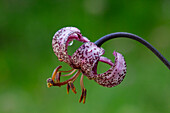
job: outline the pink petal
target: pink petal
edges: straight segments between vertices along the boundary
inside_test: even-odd
[[[126,63],[123,56],[119,53],[114,51],[113,54],[115,57],[115,62],[109,70],[104,73],[96,75],[94,76],[97,76],[94,80],[99,84],[105,87],[113,87],[121,83],[123,80],[125,76],[126,72]],[[107,60],[106,62],[108,62]]]
[[[81,35],[80,30],[74,27],[66,27],[64,28],[63,28],[57,31],[54,36],[52,41],[52,45],[54,53],[55,53],[59,60],[70,64],[70,57],[72,57],[67,54],[67,49],[68,43],[74,39],[82,42],[88,42],[89,40]]]
[[[97,62],[99,60],[100,56],[104,54],[104,50],[101,48],[97,47],[94,43],[90,42],[86,42],[88,43],[85,43],[77,49],[75,53],[73,54],[71,58],[71,62],[73,63],[72,67],[76,68],[80,68],[83,74],[89,77],[90,78],[95,76],[93,76],[93,72],[92,70],[94,66]]]

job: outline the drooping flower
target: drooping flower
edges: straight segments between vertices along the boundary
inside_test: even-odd
[[[57,56],[59,61],[67,63],[71,66],[72,69],[68,71],[61,71],[62,66],[58,66],[54,71],[51,78],[47,79],[47,85],[48,87],[55,86],[60,86],[67,85],[67,93],[69,93],[69,89],[71,88],[71,89],[75,94],[77,93],[75,88],[73,84],[75,80],[76,80],[80,73],[82,73],[80,81],[80,85],[82,90],[82,93],[79,101],[80,103],[83,99],[83,103],[85,103],[86,95],[87,90],[85,88],[83,82],[83,77],[86,76],[90,79],[95,81],[100,85],[106,87],[113,87],[121,83],[123,80],[125,76],[126,72],[126,63],[123,56],[119,53],[115,51],[114,50],[113,54],[115,58],[114,64],[110,59],[102,56],[105,52],[103,48],[99,47],[106,41],[114,38],[123,37],[133,39],[143,44],[144,45],[154,53],[170,70],[170,63],[149,43],[140,37],[136,35],[130,33],[120,32],[109,34],[101,38],[95,42],[90,42],[87,38],[82,36],[79,29],[78,29],[74,27],[66,27],[61,29],[56,32],[53,38],[52,43],[53,50],[56,55]],[[67,50],[68,44],[74,40],[76,40],[84,43],[75,51],[72,56],[68,54]],[[102,62],[106,63],[112,67],[105,72],[101,74],[98,74],[97,71],[98,62]],[[61,82],[60,81],[60,77],[63,76],[71,76],[69,75],[74,75],[69,79],[65,81]],[[61,73],[70,73],[64,75]]]
[[[69,92],[70,87],[75,94],[76,92],[75,88],[73,84],[73,83],[81,72],[82,74],[80,82],[82,93],[79,101],[80,103],[83,99],[83,103],[85,103],[86,94],[86,90],[84,87],[83,80],[83,76],[86,76],[90,79],[95,81],[99,84],[105,87],[113,87],[121,83],[126,73],[126,64],[123,56],[119,53],[114,51],[113,54],[115,57],[115,62],[113,63],[112,61],[107,58],[102,56],[104,53],[104,49],[91,42],[85,37],[84,38],[80,32],[80,30],[74,27],[65,27],[56,32],[53,38],[52,43],[53,50],[56,55],[58,58],[58,60],[67,63],[71,66],[72,69],[68,71],[62,71],[58,70],[63,66],[58,66],[54,71],[52,77],[47,80],[47,83],[48,87],[55,86],[61,86],[67,84],[67,92]],[[68,55],[67,48],[69,44],[72,40],[76,40],[84,43],[83,45],[78,48],[72,56]],[[108,64],[112,67],[109,70],[104,73],[100,74],[97,74],[97,68],[98,62],[103,62]],[[63,76],[68,76],[73,74],[74,72],[75,74],[71,78],[63,82],[60,82],[60,77]],[[68,74],[64,75],[60,74],[65,72],[71,72]]]

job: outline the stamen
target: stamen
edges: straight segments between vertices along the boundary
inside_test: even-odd
[[[83,99],[83,104],[85,104],[86,97],[87,91],[84,87]]]
[[[71,71],[73,72],[70,73],[65,75],[61,75],[61,76],[69,76],[69,75],[72,75],[76,71],[76,69],[72,69]],[[64,71],[60,71],[60,72],[64,72]],[[69,71],[70,71],[70,70]],[[65,72],[66,72],[66,71]],[[68,71],[67,72],[68,72]]]
[[[48,80],[47,78],[47,86],[49,89],[52,85],[53,87],[53,81],[50,77]]]
[[[77,78],[79,76],[76,76],[75,79],[72,80],[73,83]],[[80,73],[81,73],[81,72],[80,71]]]
[[[75,69],[70,69],[72,70],[64,71],[59,71],[62,72],[67,73],[73,71]]]
[[[81,96],[79,100],[79,103],[81,103],[83,98],[83,89],[82,92]]]
[[[61,71],[57,72],[55,80],[56,80],[56,83],[60,82],[60,80],[61,72],[59,72]]]
[[[81,103],[83,99],[83,104],[85,103],[86,95],[87,90],[84,88],[83,79],[84,75],[82,74],[80,81],[80,85],[81,85],[82,92],[81,96],[79,100],[79,103]]]
[[[79,102],[80,104],[83,99],[83,104],[85,104],[86,97],[87,91],[85,88],[82,90],[82,92]]]
[[[77,94],[76,89],[72,81],[71,81],[68,83],[72,91],[76,94],[76,92]]]
[[[53,71],[52,78],[53,82],[59,69],[63,67],[60,65]]]
[[[75,74],[74,76],[73,76],[69,79],[63,82],[55,83],[53,83],[53,86],[61,86],[66,84],[70,82],[68,81],[73,81],[78,77],[81,72],[79,69]]]
[[[82,90],[84,87],[83,80],[84,76],[83,73],[80,80],[80,85]]]
[[[67,89],[66,87],[67,91],[67,94],[69,94],[69,93],[70,87],[71,89],[76,95],[76,92],[77,94],[76,89],[73,83],[77,78],[79,76],[76,76],[73,80],[68,82],[67,85]],[[72,73],[73,73],[77,70],[76,69],[71,72]]]
[[[67,86],[66,90],[67,88],[67,94],[69,94],[70,86],[68,82]]]
[[[53,71],[53,74],[52,74],[52,79],[54,81],[55,80],[57,84],[58,82],[60,82],[60,76],[68,76],[72,74],[76,71],[76,69],[72,69],[67,71],[59,71],[60,68],[62,68],[62,66],[61,65],[56,68],[56,69]],[[65,75],[61,75],[61,72],[65,72],[65,73],[71,72],[71,73]],[[71,71],[72,71],[72,72]]]

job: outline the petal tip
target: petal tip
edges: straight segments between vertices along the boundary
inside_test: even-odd
[[[114,49],[113,55],[116,56],[116,52],[117,53]]]

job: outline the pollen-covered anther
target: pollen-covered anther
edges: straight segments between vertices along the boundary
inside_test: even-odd
[[[84,77],[83,73],[80,80],[80,84],[82,91],[82,92],[81,96],[79,100],[79,103],[81,103],[83,99],[83,104],[85,103],[87,91],[84,87],[83,79]]]
[[[48,80],[47,78],[47,86],[49,89],[52,85],[53,87],[53,81],[50,77]]]
[[[84,87],[82,90],[82,92],[79,102],[80,103],[81,103],[83,99],[83,104],[85,104],[86,97],[87,91]]]
[[[71,88],[72,91],[76,94],[76,92],[77,94],[76,89],[72,81],[70,81],[67,85],[67,86]],[[68,85],[69,85],[70,86],[68,86]],[[69,90],[68,91],[69,93]]]
[[[69,94],[70,86],[68,82],[67,86],[66,90],[67,88],[67,94]]]

